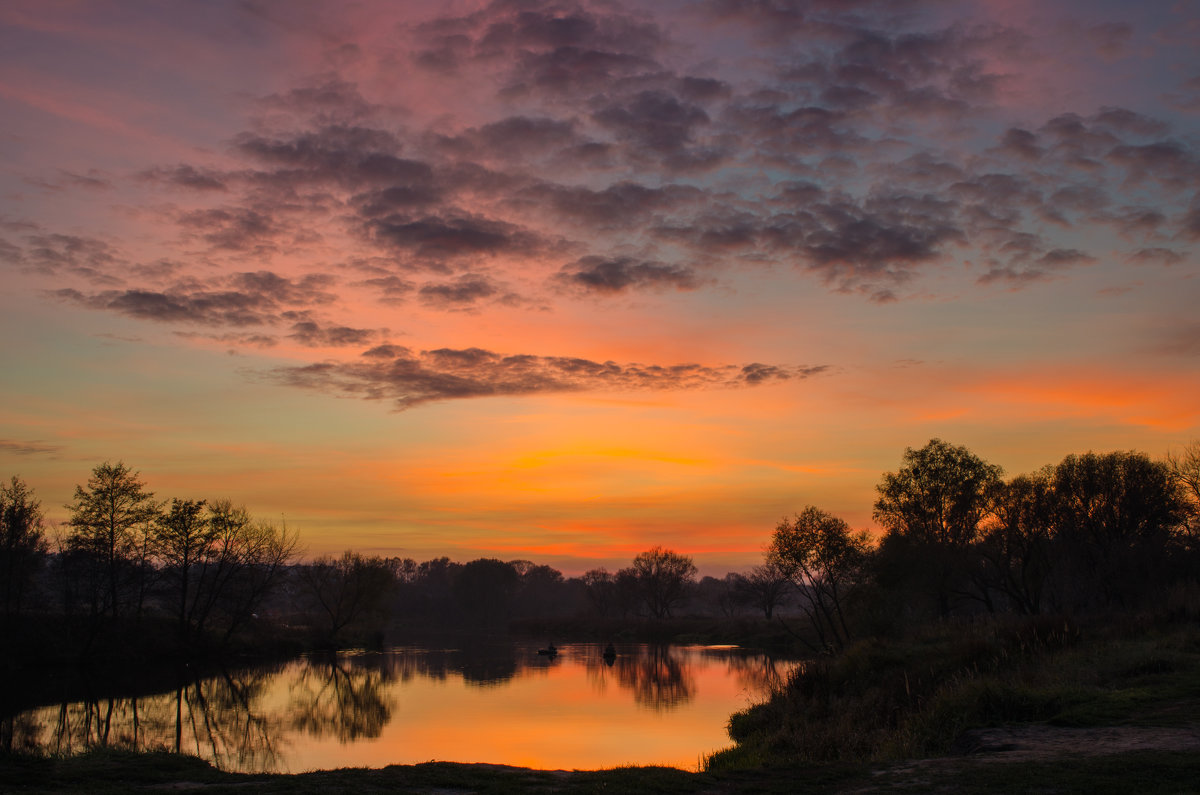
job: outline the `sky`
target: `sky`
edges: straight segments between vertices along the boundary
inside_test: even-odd
[[[1200,436],[1200,1],[1177,0],[658,0],[654,2],[347,0],[5,0],[0,22],[0,477],[22,476],[60,527],[75,488],[103,461],[126,462],[160,498],[228,499],[299,532],[308,556],[355,550],[406,557],[531,559],[573,573],[621,565],[655,544],[692,555],[702,572],[718,575],[757,564],[777,522],[811,503],[868,529],[879,476],[899,468],[904,450],[942,437],[1018,475],[1084,451],[1139,450],[1158,458]]]

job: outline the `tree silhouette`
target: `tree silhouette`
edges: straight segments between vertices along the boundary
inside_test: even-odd
[[[336,646],[343,638],[344,631],[369,619],[376,619],[375,624],[381,623],[384,603],[395,583],[395,576],[387,561],[379,557],[369,557],[347,550],[340,558],[327,557],[319,558],[301,569],[301,577],[308,595],[315,603],[321,616],[323,638],[326,643]]]
[[[741,576],[737,583],[737,587],[744,602],[762,611],[766,619],[771,620],[775,610],[785,604],[792,585],[790,576],[776,563],[769,560],[765,563],[754,567],[749,573]]]
[[[109,613],[116,619],[119,615],[124,587],[131,565],[139,556],[138,529],[148,533],[149,525],[158,515],[159,507],[136,473],[120,462],[113,464],[105,462],[94,469],[86,487],[76,486],[74,503],[65,506],[72,512],[68,524],[72,528],[67,540],[69,548],[85,553],[94,568],[95,575],[90,595],[93,615]]]
[[[1145,454],[1133,452],[1091,453],[1067,456],[1052,471],[1054,529],[1059,547],[1073,565],[1074,599],[1130,606],[1160,583],[1174,537],[1186,524],[1189,507],[1169,464],[1150,460]]]
[[[13,476],[8,484],[0,484],[0,600],[0,609],[6,617],[19,612],[24,597],[46,548],[43,530],[43,515],[39,501],[35,499],[33,493],[19,477]]]
[[[188,576],[190,594],[187,605],[187,623],[195,637],[203,637],[207,631],[222,633],[221,642],[226,642],[254,613],[270,592],[278,583],[285,566],[296,553],[299,537],[284,526],[278,529],[271,523],[254,520],[244,507],[234,506],[230,500],[216,500],[207,504],[206,527],[197,529],[203,541],[196,549],[197,556]]]
[[[693,584],[697,570],[690,557],[657,546],[636,556],[631,567],[621,573],[629,572],[643,604],[650,615],[655,618],[670,617],[672,609],[682,604],[686,599],[690,588]]]
[[[874,517],[888,530],[905,534],[919,541],[942,545],[964,545],[977,539],[980,522],[987,511],[989,490],[999,483],[1002,469],[984,461],[964,447],[951,445],[936,438],[919,450],[907,448],[903,457],[904,465],[895,473],[885,473],[877,488],[879,497],[874,507]]]
[[[805,613],[820,642],[820,650],[842,650],[852,636],[845,613],[845,603],[853,591],[865,578],[865,569],[870,553],[870,541],[867,532],[852,533],[846,521],[813,506],[808,506],[791,520],[784,520],[777,527],[767,554],[768,562],[789,578],[796,587]]]
[[[453,591],[455,599],[469,621],[479,625],[493,627],[507,621],[520,580],[518,573],[510,564],[496,559],[481,558],[464,564],[458,572],[453,583]]]
[[[987,584],[979,579],[980,573],[968,563],[966,549],[980,537],[982,522],[989,508],[989,498],[1001,482],[1002,469],[981,459],[965,448],[934,438],[922,449],[907,448],[903,456],[903,465],[897,472],[884,474],[877,488],[879,498],[874,505],[874,518],[892,534],[903,537],[906,543],[885,545],[885,555],[897,550],[916,553],[932,575],[930,585],[940,616],[949,616],[951,596],[965,596],[983,601],[989,609],[993,609]]]
[[[202,513],[205,506],[204,501],[172,499],[170,508],[157,519],[154,533],[157,549],[166,575],[173,584],[175,591],[176,613],[181,642],[189,642],[191,624],[190,609],[197,589],[193,577],[193,570],[207,562],[215,536],[214,528]]]
[[[1051,568],[1054,492],[1048,468],[1033,474],[1015,477],[1010,482],[996,485],[992,490],[990,516],[985,523],[980,551],[990,585],[1006,596],[1010,604],[1021,614],[1034,615],[1041,612]]]
[[[606,618],[617,609],[617,587],[614,575],[602,567],[586,571],[581,578],[586,590],[587,597],[599,617]]]

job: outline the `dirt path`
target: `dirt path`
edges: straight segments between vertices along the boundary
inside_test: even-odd
[[[1092,756],[1144,750],[1169,751],[1200,751],[1200,726],[1174,727],[1134,727],[1066,728],[1036,725],[970,730],[957,740],[953,751],[957,754],[1007,761],[1043,760],[1066,755]]]

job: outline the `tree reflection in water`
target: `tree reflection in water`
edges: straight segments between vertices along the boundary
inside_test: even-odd
[[[702,656],[725,661],[730,674],[736,678],[743,690],[752,693],[760,693],[764,695],[782,686],[786,677],[796,666],[795,661],[783,661],[770,655],[758,653],[749,653],[737,648],[718,648],[701,648]]]
[[[632,691],[635,702],[641,706],[655,710],[667,710],[681,706],[689,701],[695,690],[695,681],[689,660],[668,646],[662,645],[639,646],[625,650],[610,662],[593,649],[584,661],[592,684],[603,692],[607,681],[614,680],[620,687]]]
[[[176,692],[175,750],[209,759],[219,769],[268,771],[276,769],[278,764],[277,740],[283,728],[279,719],[265,706],[263,697],[271,681],[281,670],[281,666],[240,670],[234,674],[226,671],[218,676],[205,679],[194,679],[190,685],[181,687]]]
[[[718,739],[696,741],[719,744],[725,716],[744,705],[745,696],[759,694],[780,683],[795,663],[729,649],[632,644],[621,647],[615,659],[605,660],[600,644],[565,644],[554,659],[537,655],[538,645],[529,643],[476,643],[454,648],[405,647],[382,653],[315,657],[204,676],[189,668],[177,673],[174,689],[153,695],[99,697],[86,681],[70,689],[76,694],[58,704],[0,718],[0,747],[68,756],[95,748],[172,751],[200,756],[222,769],[246,772],[288,771],[297,765],[331,764],[352,754],[359,763],[375,766],[398,762],[409,746],[420,747],[420,760],[463,753],[458,730],[464,717],[479,714],[478,738],[502,737],[520,725],[530,743],[558,744],[554,732],[597,731],[598,719],[640,738],[636,747],[614,750],[611,764],[625,763],[638,754],[651,754],[649,761],[661,761],[648,738],[664,731],[664,720],[677,727],[666,734],[689,734],[695,726],[713,726]],[[401,737],[379,744],[378,757],[351,743]],[[554,715],[546,739],[537,734],[548,724],[529,718],[533,714]],[[450,747],[422,743],[430,736],[447,738]],[[706,717],[688,723],[691,709],[701,707]],[[714,711],[713,689],[727,693]],[[659,712],[644,726],[637,713]]]
[[[66,755],[102,748],[138,751],[168,750],[202,756],[221,769],[267,771],[277,769],[276,739],[281,726],[260,703],[269,681],[282,670],[280,665],[225,673],[202,679],[181,671],[180,683],[173,692],[141,697],[87,697],[83,701],[63,702],[56,707],[30,711],[4,721],[9,747]]]
[[[355,657],[331,655],[321,660],[314,659],[301,669],[290,689],[291,697],[288,709],[291,727],[317,738],[333,736],[342,744],[365,738],[378,738],[391,717],[394,700],[387,688],[393,677],[382,655]]]

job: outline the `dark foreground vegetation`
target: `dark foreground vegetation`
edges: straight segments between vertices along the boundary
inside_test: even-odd
[[[964,758],[918,768],[839,765],[760,771],[690,773],[671,768],[622,768],[594,771],[544,771],[488,765],[433,763],[377,769],[348,769],[283,776],[222,773],[195,759],[167,754],[142,755],[108,752],[65,760],[23,760],[3,775],[8,791],[26,793],[83,792],[105,794],[183,790],[217,794],[255,792],[321,795],[331,793],[534,793],[565,792],[588,793],[812,793],[935,792],[972,794],[1026,792],[1125,795],[1132,792],[1160,795],[1195,792],[1200,765],[1193,753],[1134,751],[1099,758],[977,763]]]
[[[120,544],[113,544],[112,500],[92,501],[109,474],[140,489],[138,478],[121,465],[103,465],[77,494],[69,532],[51,553],[42,538],[36,502],[17,478],[3,492],[6,540],[25,527],[26,552],[5,553],[4,621],[21,636],[46,620],[64,622],[75,653],[98,649],[141,621],[171,628],[176,654],[234,647],[251,627],[258,643],[327,645],[377,642],[440,625],[602,637],[626,633],[713,642],[722,630],[797,645],[811,657],[771,698],[730,718],[731,748],[709,758],[702,773],[646,768],[568,773],[459,765],[429,765],[271,777],[238,777],[170,756],[133,758],[103,753],[72,759],[13,758],[5,787],[72,789],[86,776],[90,791],[186,780],[217,789],[252,783],[261,788],[419,791],[442,787],[481,791],[826,791],[907,788],[969,792],[1013,791],[1182,792],[1200,791],[1200,443],[1162,462],[1134,452],[1072,455],[1037,472],[1005,479],[1001,470],[965,449],[936,439],[904,454],[901,467],[880,480],[874,518],[886,531],[878,540],[813,505],[778,524],[761,567],[700,582],[688,557],[655,547],[615,574],[598,568],[577,579],[526,561],[416,561],[345,555],[295,563],[295,539],[227,504],[173,501],[168,508],[136,490]],[[36,611],[22,601],[28,593],[39,593]]]

